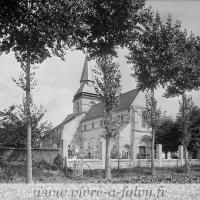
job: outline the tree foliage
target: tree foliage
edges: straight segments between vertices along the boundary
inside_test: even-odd
[[[156,131],[159,125],[163,120],[163,117],[165,117],[165,115],[162,115],[161,111],[157,106],[157,101],[155,98],[154,94],[154,90],[153,89],[149,92],[147,89],[145,97],[146,99],[146,106],[144,111],[143,112],[143,116],[149,127],[151,127],[151,163],[151,171],[152,175],[155,175],[154,158],[154,151],[155,141]]]
[[[0,54],[4,52],[7,53],[13,51],[18,62],[20,62],[24,72],[25,72],[25,84],[19,80],[20,86],[26,91],[26,102],[25,109],[26,107],[27,131],[27,183],[31,183],[32,181],[31,132],[31,115],[30,111],[31,95],[31,67],[41,63],[47,58],[55,55],[63,59],[64,58],[65,50],[71,47],[76,43],[78,35],[77,34],[81,35],[84,31],[84,27],[81,19],[86,9],[84,0],[60,0],[56,1],[50,0],[21,0],[13,1],[15,0],[7,1],[0,1]]]
[[[55,55],[63,58],[64,54],[64,50],[71,47],[74,42],[74,38],[77,32],[74,31],[76,26],[77,29],[83,29],[80,18],[81,18],[80,13],[84,12],[85,8],[84,7],[85,4],[81,0],[77,1],[67,0],[69,1],[60,0],[56,1],[50,0],[42,1],[44,0],[31,0],[27,1],[23,0],[13,0],[9,1],[1,1],[0,5],[1,9],[0,14],[0,36],[1,40],[0,45],[0,53],[4,52],[7,53],[14,50],[17,61],[22,62],[27,62],[27,47],[30,46],[30,60],[31,64],[37,64],[41,63],[48,57]]]
[[[146,105],[145,109],[143,113],[144,118],[147,123],[149,127],[158,127],[161,122],[162,124],[163,118],[166,115],[162,115],[161,109],[157,107],[157,101],[152,93],[152,91],[148,91],[147,89],[145,96],[146,101]]]
[[[166,152],[170,151],[172,152],[177,151],[178,145],[181,145],[181,139],[182,141],[184,136],[181,127],[181,120],[179,115],[176,116],[178,117],[174,120],[171,118],[166,118],[159,126],[156,132],[156,143],[158,144],[162,144],[163,146],[163,150]],[[200,145],[200,108],[197,106],[193,106],[190,110],[190,114],[187,115],[190,116],[189,122],[190,120],[189,132],[191,133],[191,137],[190,141],[188,145],[188,149],[189,151],[198,150]]]
[[[152,129],[152,138],[151,157],[151,161],[152,175],[156,174],[155,173],[154,162],[154,146],[156,130],[158,126],[158,122],[161,113],[157,107],[157,102],[154,93],[156,88],[160,85],[164,86],[166,83],[166,75],[168,72],[164,70],[171,64],[173,52],[171,50],[172,45],[171,40],[173,37],[173,28],[171,24],[171,18],[169,17],[166,23],[162,23],[159,13],[155,13],[148,9],[148,15],[149,17],[146,23],[142,24],[141,29],[136,36],[136,40],[131,40],[128,45],[129,53],[127,57],[129,63],[133,64],[133,72],[132,76],[136,79],[137,85],[142,91],[146,90],[149,94],[146,98],[146,119]]]
[[[178,96],[181,95],[182,99],[180,103],[179,114],[181,132],[182,132],[181,142],[184,148],[185,160],[185,169],[186,173],[189,172],[189,166],[187,156],[188,145],[189,145],[192,135],[189,128],[191,124],[190,118],[191,110],[193,106],[192,98],[186,96],[188,91],[197,90],[200,88],[200,38],[192,33],[188,34],[186,30],[182,31],[180,22],[178,23],[174,35],[173,42],[174,40],[173,51],[173,60],[172,64],[168,68],[170,74],[168,77],[168,81],[167,83],[165,96],[168,97]]]
[[[165,96],[168,97],[182,95],[186,92],[194,90],[198,90],[200,86],[200,38],[192,33],[188,34],[189,33],[185,30],[183,31],[180,23],[176,23],[176,30],[174,31],[173,46],[173,60],[172,64],[168,68],[169,73],[168,78],[169,79],[167,83],[166,92]]]
[[[27,133],[26,126],[26,119],[25,110],[24,106],[20,105],[21,106],[12,106],[5,110],[1,112],[1,118],[2,124],[0,130],[0,134],[1,146],[4,147],[9,147],[22,148],[26,147],[26,137]],[[47,121],[41,122],[43,121],[41,121],[45,113],[45,111],[42,106],[38,107],[32,104],[31,109],[31,116],[32,138],[32,147],[39,147],[39,142],[42,137],[45,133],[47,131],[51,129],[52,128],[52,124]]]
[[[180,133],[179,125],[176,121],[169,117],[162,121],[162,122],[158,127],[156,131],[155,142],[155,143],[160,144],[162,144],[163,150],[165,152],[174,152],[178,150],[178,145],[182,144],[180,142],[181,131]]]
[[[132,76],[136,79],[138,87],[143,90],[147,89],[151,90],[152,88],[155,89],[160,85],[164,85],[166,82],[166,78],[168,75],[168,70],[165,69],[170,65],[171,65],[173,53],[172,48],[173,44],[172,41],[174,29],[172,25],[171,18],[168,18],[165,25],[161,20],[159,13],[154,14],[150,9],[149,14],[149,20],[142,26],[142,30],[137,34],[136,40],[131,40],[128,46],[129,51],[129,55],[127,57],[128,63],[133,64],[133,72]]]
[[[179,101],[179,112],[177,118],[178,121],[180,125],[182,134],[180,140],[183,146],[188,147],[189,144],[192,136],[192,134],[190,130],[190,126],[192,125],[191,117],[193,106],[193,104],[192,97],[188,97],[184,94],[183,96],[182,94],[182,101]]]
[[[191,123],[190,128],[190,132],[192,133],[192,137],[189,144],[188,149],[192,149],[191,150],[195,149],[195,150],[200,148],[200,108],[197,106],[193,106],[192,111],[191,109],[190,119]]]
[[[97,65],[95,70],[96,76],[95,75],[96,85],[96,90],[100,97],[100,99],[104,107],[103,126],[105,131],[103,136],[105,137],[106,143],[106,167],[105,174],[106,178],[111,178],[110,157],[110,143],[111,139],[115,139],[115,138],[119,133],[120,124],[117,118],[115,111],[118,106],[118,97],[121,91],[121,87],[120,83],[121,79],[121,74],[119,69],[119,65],[112,60],[114,59],[110,56],[104,56],[97,59]]]
[[[108,55],[108,54],[116,56],[116,46],[124,46],[128,42],[128,38],[131,32],[139,28],[138,23],[143,23],[146,19],[146,12],[144,8],[145,0],[138,0],[134,1],[130,0],[117,0],[119,1],[111,0],[107,1],[103,0],[89,0],[87,5],[89,8],[89,12],[86,12],[83,21],[86,27],[88,27],[86,35],[83,34],[79,39],[79,49],[86,48],[91,57],[99,57],[105,54]]]
[[[114,59],[110,56],[105,56],[97,59],[97,64],[95,72],[96,72],[95,81],[96,79],[96,90],[99,95],[100,95],[100,99],[104,106],[104,127],[106,131],[105,135],[106,133],[111,138],[116,136],[118,129],[118,123],[114,122],[116,121],[115,111],[118,106],[118,96],[120,95],[121,89],[120,80],[121,82],[121,74],[119,69],[119,65],[112,60]]]

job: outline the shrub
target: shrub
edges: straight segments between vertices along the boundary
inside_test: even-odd
[[[50,170],[51,168],[52,170],[52,165],[48,163],[44,160],[41,161],[32,163],[34,164],[32,165],[37,168]]]
[[[63,160],[61,155],[59,154],[54,158],[53,163],[53,168],[56,169],[61,169],[63,164]]]

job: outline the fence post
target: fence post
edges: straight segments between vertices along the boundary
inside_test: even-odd
[[[104,138],[101,138],[100,141],[100,152],[101,166],[102,169],[105,169],[105,161],[106,147],[106,143]]]
[[[136,167],[137,165],[137,160],[138,162],[137,158],[136,145],[135,127],[136,123],[136,116],[137,108],[135,108],[131,106],[130,115],[130,124],[131,142],[130,140],[131,144],[131,155],[132,163],[132,167]]]
[[[65,168],[65,173],[67,173],[68,161],[68,144],[69,144],[67,140],[63,140],[62,145],[62,151],[63,165]]]
[[[178,156],[180,161],[180,165],[183,166],[184,164],[183,150],[183,146],[181,145],[179,145],[178,148]]]
[[[200,149],[198,149],[197,152],[197,159],[199,159],[200,161]]]
[[[158,161],[159,168],[160,167],[162,167],[162,144],[157,144],[156,147],[156,158]]]
[[[68,169],[67,158],[65,156],[64,161],[64,167],[66,177],[67,175],[68,170],[66,169]]]

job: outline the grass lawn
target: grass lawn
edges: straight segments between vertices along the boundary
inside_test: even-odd
[[[191,172],[189,175],[185,175],[182,168],[156,168],[156,176],[150,176],[150,168],[137,167],[130,169],[119,169],[121,170],[113,169],[112,172],[112,180],[108,180],[104,179],[104,170],[92,170],[84,171],[83,177],[73,178],[72,174],[72,170],[68,169],[66,176],[64,170],[60,169],[57,169],[45,163],[33,164],[33,179],[35,183],[95,183],[200,183],[200,166],[196,167],[191,167]],[[5,177],[1,177],[1,184],[6,182],[11,183],[25,183],[26,178],[26,168],[24,163],[12,163],[7,171],[6,175],[7,181]]]

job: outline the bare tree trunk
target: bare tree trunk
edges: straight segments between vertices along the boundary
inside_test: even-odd
[[[190,169],[187,155],[187,147],[184,145],[183,144],[184,152],[185,166],[185,172],[187,175],[190,171]]]
[[[154,175],[155,175],[155,171],[154,160],[154,151],[155,135],[155,126],[153,121],[155,121],[155,109],[156,109],[154,105],[154,90],[152,87],[151,91],[152,95],[151,93],[152,97],[151,95],[152,100],[151,98],[152,103],[151,108],[151,121],[153,122],[152,125],[152,137],[151,152],[151,174]]]
[[[155,175],[155,171],[154,160],[154,151],[155,137],[155,127],[152,127],[152,139],[151,154],[151,174],[154,175]]]
[[[185,114],[185,110],[186,112],[185,107],[185,102],[186,104],[185,99],[185,93],[183,93],[182,96],[182,102],[183,106],[182,113],[183,123],[182,121],[183,136],[183,145],[184,151],[185,167],[185,173],[188,174],[190,170],[190,169],[187,156],[187,146],[186,143],[187,145],[186,137],[187,139],[187,134],[188,134],[185,125],[186,127],[186,123],[185,119],[186,121]]]
[[[27,53],[27,62],[26,79],[26,102],[25,104],[26,108],[27,126],[27,172],[26,183],[32,183],[32,161],[31,144],[31,122],[30,105],[31,96],[30,79],[30,41],[28,42]]]
[[[111,173],[110,158],[110,138],[107,134],[106,136],[106,151],[105,166],[105,178],[110,179],[111,179]]]

